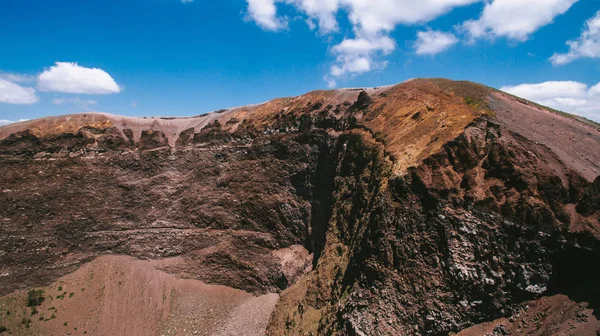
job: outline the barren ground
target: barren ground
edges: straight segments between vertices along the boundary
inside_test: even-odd
[[[11,335],[32,335],[36,334],[53,335],[210,335],[226,336],[239,335],[262,335],[278,298],[278,294],[269,294],[257,297],[242,291],[223,286],[207,285],[200,281],[178,279],[154,268],[154,261],[144,261],[122,256],[103,256],[48,286],[43,288],[45,300],[32,316],[32,309],[27,306],[27,291],[19,291],[0,298],[0,312]]]

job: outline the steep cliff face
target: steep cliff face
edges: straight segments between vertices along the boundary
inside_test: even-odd
[[[261,105],[225,110],[203,116],[179,119],[118,117],[101,113],[49,118],[0,128],[1,217],[0,256],[2,294],[50,283],[98,256],[116,254],[157,261],[154,266],[175,276],[236,288],[256,294],[281,293],[266,330],[269,335],[345,334],[350,335],[442,335],[463,330],[464,335],[522,330],[552,332],[571,325],[581,334],[595,335],[600,326],[592,311],[600,304],[600,241],[600,130],[596,124],[559,114],[474,83],[418,79],[395,86],[364,90],[317,91],[295,98],[278,99]],[[218,329],[201,331],[205,334],[217,334]],[[535,317],[539,323],[526,324]]]
[[[327,242],[332,242],[329,256],[322,257],[307,282],[295,286],[306,286],[305,295],[298,295],[293,288],[284,293],[272,320],[270,334],[326,334],[339,332],[353,334],[445,334],[463,329],[474,323],[517,313],[521,303],[548,295],[565,294],[575,300],[597,305],[598,283],[593,269],[598,266],[597,216],[571,218],[567,208],[576,208],[588,202],[582,191],[596,185],[576,178],[576,182],[563,181],[550,170],[544,171],[547,149],[542,146],[533,154],[531,146],[523,147],[522,139],[502,134],[503,128],[484,117],[467,128],[464,134],[418,166],[410,169],[408,175],[390,177],[390,166],[375,155],[371,164],[379,168],[356,173],[349,182],[343,172],[339,177],[352,192],[333,203],[333,213],[349,213],[348,217],[331,216]],[[356,186],[356,180],[370,182],[369,187]],[[350,160],[364,161],[360,155]],[[369,152],[368,145],[358,152]]]

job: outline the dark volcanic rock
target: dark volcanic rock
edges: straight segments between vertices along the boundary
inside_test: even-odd
[[[390,89],[319,91],[301,97],[280,99],[257,106],[225,110],[220,113],[185,119],[150,119],[89,115],[35,121],[0,129],[0,233],[1,293],[47,284],[100,255],[117,254],[162,261],[162,269],[174,275],[232,287],[255,293],[282,293],[267,330],[269,335],[444,335],[465,329],[466,336],[488,328],[480,323],[490,321],[491,334],[559,331],[571,324],[585,335],[594,335],[598,317],[581,307],[596,309],[600,303],[600,179],[590,173],[599,168],[600,139],[593,125],[523,104],[513,98],[475,84],[440,80],[414,80]],[[511,108],[518,110],[525,123],[534,123],[537,118],[567,125],[573,137],[590,133],[582,144],[573,143],[571,150],[586,153],[586,160],[577,161],[558,139],[524,132],[507,117]],[[540,312],[548,312],[551,325],[545,324]],[[542,321],[524,326],[524,318]],[[522,311],[527,304],[535,308],[530,314]]]

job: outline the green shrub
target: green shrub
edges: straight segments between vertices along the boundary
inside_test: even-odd
[[[27,307],[35,307],[41,305],[45,298],[43,297],[44,291],[42,290],[30,290],[28,293]]]

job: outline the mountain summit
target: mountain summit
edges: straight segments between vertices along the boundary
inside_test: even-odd
[[[596,123],[547,108],[479,84],[438,79],[415,79],[393,86],[322,91],[187,118],[123,117],[99,112],[44,118],[0,127],[0,325],[14,335],[231,335],[438,335],[573,334],[595,336],[600,329],[600,128]]]

